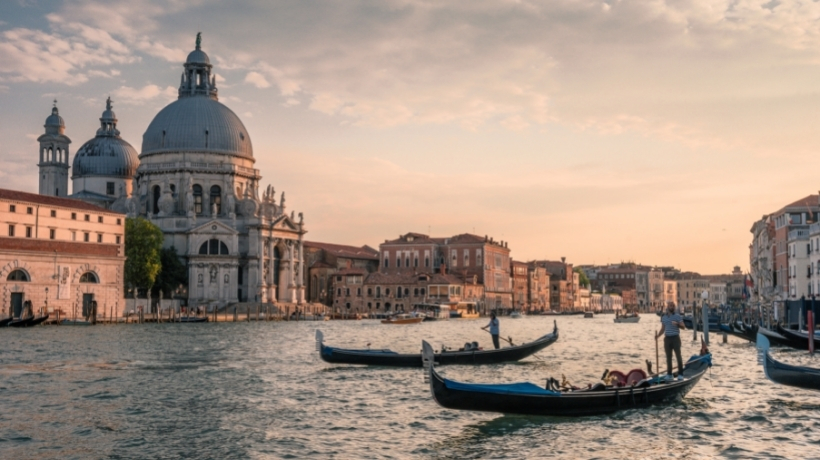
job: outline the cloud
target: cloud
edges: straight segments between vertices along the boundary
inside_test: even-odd
[[[246,76],[244,80],[246,83],[250,83],[254,85],[258,88],[266,88],[270,87],[270,83],[266,80],[264,76],[257,72],[251,70]]]
[[[170,86],[163,88],[153,84],[149,84],[141,88],[134,88],[126,86],[122,86],[112,92],[115,101],[125,104],[140,105],[153,100],[158,99],[165,101],[171,101],[177,98],[178,94],[178,89]]]

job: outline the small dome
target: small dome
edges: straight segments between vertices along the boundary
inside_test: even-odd
[[[130,178],[135,175],[139,162],[138,155],[135,149],[127,142],[119,137],[107,136],[98,136],[88,141],[76,152],[73,162],[72,177],[89,176],[114,176],[126,178]]]
[[[207,54],[199,49],[196,49],[188,54],[186,61],[187,64],[203,64],[210,65],[209,56],[208,58]]]
[[[225,154],[253,158],[253,152],[250,138],[244,125],[237,115],[227,107],[216,100],[206,97],[184,97],[170,104],[160,111],[152,121],[143,136],[141,157],[158,152],[176,152],[189,151]]]
[[[48,116],[45,122],[45,127],[65,127],[64,120],[59,114],[58,108],[55,105],[52,110],[51,116]]]

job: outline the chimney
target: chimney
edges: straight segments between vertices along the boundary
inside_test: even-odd
[[[561,259],[562,263],[565,263],[565,257],[562,256]]]

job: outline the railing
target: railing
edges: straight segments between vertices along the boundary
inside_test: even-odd
[[[139,167],[148,170],[182,169],[200,169],[220,171],[234,171],[249,175],[259,175],[259,170],[253,168],[249,168],[237,165],[222,163],[190,162],[167,162],[165,163],[151,163],[143,164]]]

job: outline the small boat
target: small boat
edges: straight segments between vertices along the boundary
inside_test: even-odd
[[[60,325],[71,326],[92,326],[93,324],[92,322],[82,319],[64,319],[59,322]]]
[[[514,311],[508,316],[512,319],[521,319],[523,316],[520,312],[516,311]]]
[[[587,388],[566,390],[558,388],[545,388],[530,382],[499,384],[479,384],[458,382],[444,378],[435,370],[433,350],[429,343],[423,342],[424,363],[426,376],[429,380],[431,392],[436,402],[443,407],[452,409],[549,416],[582,416],[612,413],[620,410],[646,407],[656,404],[672,403],[681,399],[695,386],[711,365],[711,354],[693,357],[684,367],[681,380],[666,380],[657,376],[640,380],[629,386],[610,386],[600,383]]]
[[[421,314],[400,314],[389,318],[381,320],[381,324],[416,324],[420,323],[424,321],[425,315]]]
[[[591,311],[586,311],[588,312],[584,312],[583,315],[584,318],[594,318],[594,313]]]
[[[8,323],[8,327],[28,327],[32,326],[36,318],[33,316],[25,318],[21,318],[13,320]]]
[[[180,316],[174,320],[174,322],[185,323],[201,323],[209,321],[207,316],[202,317],[198,316]]]
[[[558,339],[558,329],[556,323],[553,332],[545,335],[529,343],[497,349],[481,349],[474,341],[472,345],[459,350],[445,350],[435,355],[436,361],[442,365],[451,365],[455,364],[470,365],[493,364],[507,362],[519,361],[540,351],[552,344]],[[422,367],[422,354],[402,354],[386,349],[342,349],[324,345],[322,331],[316,330],[316,337],[317,349],[320,353],[321,359],[329,363],[346,364],[356,364],[407,367]]]
[[[708,322],[709,320],[709,332],[720,332],[720,327],[719,329],[720,321],[720,315],[709,315]],[[684,324],[686,329],[692,330],[694,328],[693,317],[691,316],[685,316],[683,319]],[[699,317],[698,324],[698,330],[702,330],[701,322]]]
[[[759,362],[763,365],[764,373],[769,380],[775,383],[811,390],[820,391],[820,369],[801,366],[793,366],[778,361],[771,357],[769,350],[770,345],[769,341],[765,335],[759,334],[757,337],[757,347],[759,351]]]
[[[792,330],[784,328],[778,324],[777,328],[777,332],[787,340],[788,346],[796,349],[805,350],[809,350],[809,336],[807,332]],[[816,336],[813,337],[815,350],[820,349],[820,337]]]
[[[638,323],[640,319],[639,313],[627,313],[625,314],[616,316],[614,319],[614,323]]]

